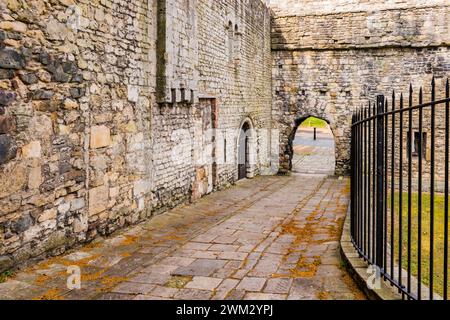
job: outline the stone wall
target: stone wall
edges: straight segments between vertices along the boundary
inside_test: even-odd
[[[346,173],[349,167],[349,151],[350,127],[352,112],[355,108],[365,105],[378,94],[388,94],[393,90],[406,92],[410,81],[416,86],[430,83],[433,73],[438,79],[448,75],[450,68],[449,46],[450,42],[448,21],[450,14],[450,6],[440,3],[425,7],[418,2],[414,4],[396,2],[390,7],[383,2],[372,1],[350,8],[346,7],[346,2],[339,2],[336,12],[328,12],[325,5],[319,12],[310,2],[302,2],[306,13],[286,14],[281,8],[284,2],[272,1],[275,6],[272,28],[273,72],[273,107],[274,123],[278,123],[281,133],[280,152],[282,171],[289,169],[292,154],[291,141],[299,123],[309,116],[317,116],[329,122],[334,133],[336,142],[337,173]]]
[[[245,118],[257,128],[270,129],[271,100],[270,11],[259,1],[229,0],[211,1],[107,0],[6,0],[0,3],[0,200],[0,272],[22,262],[60,253],[69,248],[138,222],[183,202],[192,201],[214,190],[228,185],[237,179],[237,134]],[[256,160],[248,169],[249,177],[270,166],[268,155],[270,136],[259,132],[254,141],[254,153]],[[213,128],[223,133],[227,142],[212,135]]]
[[[189,199],[194,199],[237,181],[237,143],[239,131],[245,119],[251,121],[256,133],[253,140],[252,149],[255,160],[248,169],[248,177],[258,174],[270,167],[270,137],[271,113],[271,83],[270,10],[259,1],[222,0],[218,1],[182,1],[165,8],[166,21],[183,21],[175,25],[167,23],[168,33],[164,47],[165,65],[160,69],[165,71],[163,102],[154,108],[153,117],[154,160],[153,167],[155,207],[160,211]],[[188,34],[194,32],[195,40]]]

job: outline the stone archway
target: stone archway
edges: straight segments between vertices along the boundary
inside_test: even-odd
[[[295,173],[334,175],[336,170],[336,162],[335,141],[334,134],[327,121],[313,117],[308,117],[307,119],[297,119],[298,127],[294,130],[289,138],[289,145],[291,154],[289,166],[291,171]]]
[[[292,167],[293,148],[292,143],[299,126],[303,121],[310,117],[315,117],[327,121],[334,136],[335,142],[336,175],[343,175],[348,174],[350,163],[350,143],[351,121],[351,111],[343,114],[337,112],[335,107],[318,98],[312,98],[302,97],[295,100],[295,103],[289,101],[289,103],[280,100],[276,103],[276,107],[283,111],[280,116],[278,123],[278,128],[280,132],[280,165],[279,174],[285,174],[291,171]]]

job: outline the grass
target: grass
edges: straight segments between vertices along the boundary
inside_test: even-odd
[[[422,283],[429,286],[430,282],[430,244],[431,240],[430,233],[430,196],[427,192],[422,194],[422,212],[421,216],[422,226],[422,235],[420,253],[421,251],[421,258],[419,263],[418,251],[419,249],[419,234],[418,193],[413,193],[411,198],[412,204],[411,221],[411,270],[413,275],[417,276],[419,267],[421,265]],[[442,295],[444,286],[444,249],[445,245],[444,236],[445,221],[444,212],[445,199],[443,194],[436,194],[434,202],[435,207],[434,214],[434,242],[433,240],[434,256],[433,271],[434,291]],[[403,256],[402,267],[407,269],[406,259],[408,252],[408,194],[403,192],[402,208],[403,212],[402,217],[402,258]],[[398,260],[399,245],[398,240],[398,233],[399,221],[398,214],[400,205],[399,202],[399,193],[395,192],[394,205],[396,215],[394,221],[396,231],[395,248],[395,254]],[[388,202],[389,206],[391,202],[389,198]],[[390,217],[390,209],[388,214]]]
[[[309,117],[309,118],[302,122],[301,127],[306,128],[312,127],[321,128],[325,128],[328,126],[327,122],[318,118],[313,117]]]

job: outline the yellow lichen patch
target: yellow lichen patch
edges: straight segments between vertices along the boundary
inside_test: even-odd
[[[88,252],[96,248],[98,248],[102,246],[102,242],[98,241],[99,242],[92,242],[88,244],[83,246],[83,247],[79,250],[83,252]]]
[[[331,294],[327,291],[322,291],[317,294],[317,298],[320,300],[328,300],[330,295]]]
[[[191,276],[173,276],[164,286],[169,288],[173,288],[180,289],[184,288],[188,282],[192,281],[193,277]]]
[[[132,245],[136,243],[138,241],[139,237],[138,236],[126,235],[122,235],[126,238],[121,242],[121,245],[126,246]]]
[[[82,274],[81,276],[81,280],[84,281],[94,281],[99,279],[102,278],[103,274],[107,271],[107,269],[103,269],[94,273],[88,274]]]
[[[307,262],[305,257],[301,257],[298,261],[295,268],[289,269],[290,273],[288,274],[272,274],[272,278],[287,278],[285,277],[294,278],[311,278],[315,276],[317,271],[317,269],[321,264],[321,258],[317,256],[315,256],[313,261],[309,263]]]
[[[33,300],[64,300],[64,299],[61,295],[61,291],[58,289],[50,289],[43,294],[32,299]]]
[[[39,286],[44,284],[53,278],[47,275],[41,275],[39,276],[35,279],[34,284]]]
[[[131,255],[132,254],[128,252],[125,252],[121,253],[121,256],[124,258],[130,257]]]
[[[109,276],[102,278],[102,280],[100,282],[102,286],[102,287],[96,289],[97,292],[107,292],[111,290],[111,289],[115,287],[119,284],[128,280],[128,277],[114,276]]]

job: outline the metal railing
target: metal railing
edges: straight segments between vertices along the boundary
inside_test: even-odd
[[[377,266],[383,278],[398,289],[404,299],[425,300],[448,300],[449,284],[448,280],[449,218],[449,175],[450,107],[449,80],[441,79],[442,85],[437,86],[434,78],[426,94],[421,87],[417,96],[410,85],[408,102],[402,93],[399,97],[394,93],[389,100],[380,94],[375,104],[371,102],[368,106],[355,111],[352,121],[351,152],[351,233],[353,243],[359,253],[369,264]],[[443,97],[437,98],[436,87],[443,89],[437,93]],[[430,102],[424,102],[424,96],[430,96]]]

